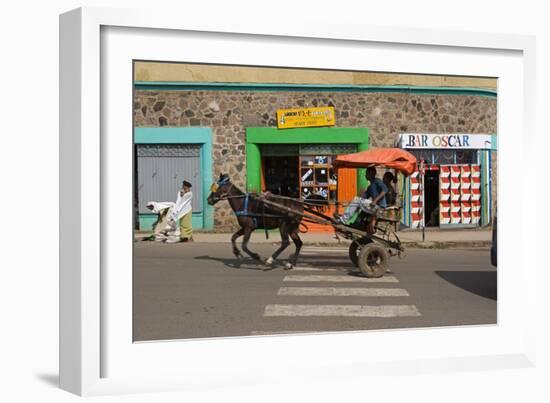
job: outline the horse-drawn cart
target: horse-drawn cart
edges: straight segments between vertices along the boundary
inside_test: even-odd
[[[336,234],[352,241],[349,248],[349,256],[354,265],[358,267],[366,277],[382,277],[388,268],[389,256],[399,256],[405,251],[395,231],[399,220],[393,212],[397,208],[392,206],[387,209],[372,207],[359,210],[351,223],[344,223],[332,217],[325,215],[306,204],[303,212],[298,212],[271,200],[266,200],[265,195],[258,195],[261,201],[276,210],[283,211],[290,214],[297,214],[307,221],[327,225],[332,225]],[[387,149],[373,149],[357,153],[340,156],[334,161],[334,168],[366,168],[370,166],[380,166],[393,169],[407,176],[413,173],[416,169],[416,159],[412,154],[400,149],[391,148]]]
[[[349,248],[349,257],[366,277],[382,277],[388,268],[390,256],[400,256],[404,249],[395,231],[398,221],[397,215],[391,212],[395,207],[383,209],[372,204],[366,207],[359,199],[354,200],[359,205],[351,220],[343,221],[336,217],[330,217],[320,210],[322,203],[292,198],[266,193],[243,193],[230,183],[227,177],[222,175],[219,182],[213,186],[209,201],[213,204],[220,200],[229,200],[242,228],[232,236],[234,254],[239,257],[240,253],[235,244],[235,239],[244,234],[243,250],[255,259],[259,259],[258,255],[248,250],[247,245],[251,231],[260,228],[280,228],[283,242],[281,246],[266,263],[270,265],[288,245],[290,236],[296,245],[296,251],[285,268],[290,269],[295,265],[302,243],[298,236],[299,228],[303,221],[332,226],[336,235],[352,241]],[[367,168],[371,166],[380,166],[388,168],[407,176],[416,171],[416,158],[411,154],[398,148],[383,148],[364,151],[340,156],[334,160],[334,168]]]

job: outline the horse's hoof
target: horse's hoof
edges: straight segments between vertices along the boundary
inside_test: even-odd
[[[273,265],[274,259],[271,257],[269,258],[264,262],[266,266],[270,266]]]
[[[286,263],[284,269],[285,270],[291,270],[293,269],[293,265],[290,263]]]

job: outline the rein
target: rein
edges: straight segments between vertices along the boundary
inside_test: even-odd
[[[265,219],[270,218],[283,219],[285,215],[280,215],[265,213],[266,207],[272,204],[277,205],[272,201],[268,201],[264,199],[267,196],[276,200],[289,200],[293,202],[304,206],[305,210],[319,217],[306,217],[302,216],[300,224],[300,232],[305,233],[310,228],[303,222],[329,224],[330,222],[325,216],[314,211],[310,211],[309,207],[319,205],[314,201],[309,201],[302,199],[298,199],[286,196],[272,194],[268,192],[267,194],[249,193],[234,195],[230,194],[234,187],[231,182],[229,189],[217,197],[219,201],[233,199],[244,199],[244,203],[239,210],[233,209],[234,213],[237,217],[247,217],[252,218],[254,224],[257,228],[258,224],[257,219],[261,217],[267,240],[269,238],[267,228],[265,224]],[[255,212],[249,211],[249,202],[250,198],[256,199],[261,205],[261,212]],[[336,202],[331,204],[344,204]],[[260,204],[256,207],[260,208]],[[325,206],[330,203],[325,204]]]
[[[232,199],[244,199],[244,204],[241,210],[234,210],[234,214],[238,217],[248,217],[252,218],[255,226],[259,225],[258,224],[256,219],[261,217],[263,226],[265,230],[266,238],[267,240],[269,238],[268,231],[265,222],[265,218],[274,218],[281,219],[285,216],[280,215],[270,214],[265,214],[265,203],[263,203],[259,200],[262,206],[262,212],[260,213],[250,212],[248,208],[249,201],[250,197],[258,199],[256,193],[248,193],[237,195],[230,195],[231,190],[235,187],[232,183],[229,189],[218,197],[219,202],[220,201]]]
[[[231,182],[231,185],[229,189],[224,193],[219,196],[219,200],[226,200],[230,198],[237,198],[245,196],[243,195],[233,196],[229,196],[230,193],[234,186]]]

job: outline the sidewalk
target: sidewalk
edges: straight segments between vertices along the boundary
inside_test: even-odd
[[[396,233],[405,247],[432,248],[469,247],[479,247],[488,248],[491,244],[492,234],[490,229],[462,229],[458,230],[425,230],[424,242],[422,238],[422,230],[404,230]],[[334,233],[307,233],[299,235],[306,246],[325,246],[346,247],[351,242],[340,237],[340,241],[334,237]],[[230,243],[232,233],[194,232],[193,237],[195,242],[206,243]],[[258,230],[252,234],[250,242],[254,244],[263,243],[280,243],[281,239],[279,233],[275,232],[269,232],[269,239],[266,239],[265,232]],[[140,239],[148,235],[145,233],[136,234],[136,238]],[[237,241],[242,243],[242,237]]]

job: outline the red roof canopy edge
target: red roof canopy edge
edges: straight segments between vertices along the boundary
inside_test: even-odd
[[[406,176],[410,175],[417,170],[417,161],[414,155],[400,148],[374,148],[355,153],[338,156],[334,161],[334,168],[365,168],[369,166],[383,166],[388,168],[397,170]]]

